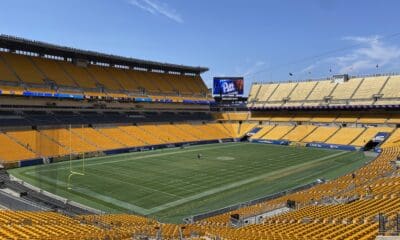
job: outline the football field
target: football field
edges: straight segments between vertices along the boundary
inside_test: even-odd
[[[242,143],[225,143],[193,146],[182,149],[178,148],[115,155],[88,159],[84,160],[84,175],[74,175],[70,177],[71,189],[67,189],[68,177],[71,169],[76,172],[83,173],[83,161],[77,160],[15,169],[8,171],[13,175],[35,186],[71,200],[108,212],[121,212],[136,213],[153,217],[165,222],[181,222],[184,217],[217,209],[230,205],[253,199],[311,182],[319,178],[331,179],[352,171],[363,165],[368,159],[360,152],[353,152],[262,144]]]

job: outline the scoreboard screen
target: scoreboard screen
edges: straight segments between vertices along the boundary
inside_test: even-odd
[[[244,80],[243,77],[214,77],[213,84],[213,93],[214,95],[227,96],[239,96],[243,95],[244,84]]]

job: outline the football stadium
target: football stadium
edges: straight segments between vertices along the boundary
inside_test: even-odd
[[[400,73],[379,71],[381,62],[373,62],[373,71],[357,73],[330,70],[321,77],[292,78],[297,73],[291,72],[282,80],[252,78],[245,74],[212,74],[212,85],[205,77],[211,69],[207,67],[137,58],[129,54],[120,55],[4,34],[0,34],[0,239],[84,239],[213,240],[362,239],[400,239]],[[164,15],[180,24],[184,21],[160,8],[151,1],[132,1],[131,4],[155,16]],[[377,37],[372,46],[383,48]],[[386,35],[387,39],[396,37],[400,34]],[[311,67],[302,73],[311,75]]]

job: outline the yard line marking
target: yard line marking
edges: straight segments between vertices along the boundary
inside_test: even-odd
[[[191,152],[225,148],[238,146],[234,142],[229,144],[224,144],[222,147],[221,144],[214,144],[211,146],[201,147],[194,146],[190,149],[187,149],[179,151],[178,149],[174,149],[174,151],[148,154],[131,158],[130,159],[131,153],[125,155],[121,160],[121,156],[117,157],[113,156],[108,156],[106,159],[102,158],[98,158],[92,159],[93,164],[89,164],[89,166],[94,166],[98,165],[111,164],[118,162],[126,162],[134,160],[146,159],[147,158],[161,156],[172,155]],[[191,198],[195,197],[201,194],[203,194],[216,189],[223,189],[216,192],[228,190],[230,185],[240,183],[236,186],[240,186],[247,183],[241,183],[241,181],[237,181],[239,182],[229,183],[220,187],[208,190],[206,192],[187,197],[168,203],[149,209],[145,209],[135,205],[128,202],[125,202],[124,208],[132,209],[135,208],[138,213],[151,214],[154,212],[161,211],[157,209],[172,203],[171,208],[175,204],[181,200],[185,201],[176,205],[179,205],[192,200]],[[116,203],[116,205],[123,205],[118,202],[124,202],[117,199],[107,196],[102,197],[108,197],[106,202]],[[304,165],[305,169],[310,168],[309,164],[317,163],[318,161],[322,161],[322,158],[318,158],[311,161]],[[323,157],[327,159],[347,153],[342,151],[335,154],[333,154]],[[45,169],[41,171],[26,171],[26,173],[34,173],[38,174],[45,171]],[[272,177],[278,174],[279,171],[275,171],[270,173],[271,175],[266,177],[274,178]],[[50,171],[65,169],[64,167],[59,167],[55,166],[56,168]],[[184,188],[194,184],[187,182],[188,184],[180,188],[188,190]],[[152,188],[147,188],[154,192],[163,192]],[[303,165],[303,164],[293,166],[295,171],[299,167]],[[217,179],[222,179],[225,177],[220,175],[214,177]],[[290,171],[291,167],[287,167],[289,168],[282,169],[282,171]],[[142,196],[139,200],[147,198],[151,196]],[[296,157],[303,157],[304,154],[300,154]],[[179,182],[185,183],[185,180],[179,180]],[[256,177],[261,179],[264,175]],[[145,161],[139,161],[139,163],[145,163]],[[95,192],[97,196],[102,195]],[[128,183],[124,181],[116,180],[125,183]],[[141,184],[136,186],[143,187]],[[83,188],[78,191],[84,191]],[[112,160],[116,158],[120,160]],[[228,173],[230,174],[233,172],[229,171]],[[161,160],[166,161],[165,158]],[[78,160],[73,162],[80,162]],[[188,180],[192,178],[191,175]],[[168,151],[173,149],[167,149]],[[281,172],[279,176],[282,176]],[[206,159],[209,160],[214,160],[212,159]],[[256,169],[255,165],[254,169]],[[249,168],[253,169],[253,167]],[[121,174],[125,176],[125,174]],[[206,194],[205,196],[210,194]],[[203,197],[201,196],[197,198]]]
[[[130,210],[143,215],[147,215],[150,214],[149,210],[130,203],[119,200],[112,197],[97,193],[86,188],[78,188],[80,187],[72,189],[74,190],[74,191],[82,193],[82,194],[97,198],[98,199],[105,202],[110,203],[117,206],[122,207],[128,210]]]
[[[183,196],[181,196],[166,192],[156,189],[151,188],[141,185],[136,184],[131,182],[127,182],[119,179],[110,177],[103,175],[100,177],[105,178],[106,178],[112,181],[120,182],[128,185],[137,186],[137,187],[145,189],[153,192],[157,192],[162,193],[166,195],[169,195],[173,197],[183,198]],[[98,175],[97,174],[93,174],[87,171],[85,173],[88,175],[90,175],[98,177]],[[96,170],[94,171],[104,172],[106,171]]]
[[[122,159],[118,160],[112,160],[112,158],[119,157],[123,157],[125,156],[118,155],[98,158],[88,159],[84,159],[90,163],[86,163],[85,161],[85,167],[95,166],[97,165],[114,164],[120,162],[124,162],[128,161],[144,159],[156,157],[180,154],[191,152],[216,149],[224,148],[233,147],[237,144],[235,143],[224,143],[224,146],[216,146],[214,145],[211,147],[191,149],[185,149],[182,151],[178,151],[158,153],[151,154],[142,156],[127,158]],[[34,173],[43,172],[50,172],[62,169],[68,169],[69,167],[66,162],[59,162],[61,163],[56,163],[51,166],[55,168],[39,170],[41,169],[30,170],[26,172],[36,172]],[[103,162],[99,162],[91,163],[89,162],[92,161],[97,161],[95,160],[101,161],[102,160],[106,160]],[[82,161],[83,160],[74,160],[73,163],[78,163]],[[39,165],[44,167],[46,165]],[[128,156],[130,155],[126,156],[124,157],[130,157]],[[56,167],[59,166],[58,168]]]
[[[318,159],[301,164],[296,165],[265,174],[264,174],[251,178],[228,184],[223,186],[208,190],[204,192],[185,198],[181,199],[168,203],[155,207],[149,210],[150,214],[164,210],[173,207],[210,195],[224,191],[244,185],[249,183],[279,174],[281,176],[285,172],[292,170],[298,170],[302,168],[306,168],[313,167],[315,163],[321,162],[331,158],[336,157],[347,153],[349,152],[340,152],[328,156],[322,157]]]
[[[149,210],[136,205],[132,204],[128,202],[122,201],[115,198],[98,193],[87,188],[78,187],[74,187],[72,191],[78,192],[87,196],[96,198],[107,203],[110,203],[117,206],[122,207],[128,210],[132,210],[140,214],[145,215],[150,214]],[[42,180],[59,185],[65,185],[66,183],[62,181],[45,176],[42,176]],[[145,198],[149,196],[145,196],[141,198]],[[149,195],[152,193],[150,191]],[[127,184],[129,183],[124,182]],[[155,189],[153,192],[156,191]]]

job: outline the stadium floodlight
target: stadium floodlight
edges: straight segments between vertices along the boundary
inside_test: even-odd
[[[85,174],[85,154],[83,151],[82,156],[82,170],[81,172],[75,171],[73,170],[72,163],[72,157],[73,153],[72,144],[72,129],[70,124],[69,127],[69,149],[70,153],[69,162],[69,173],[67,181],[67,188],[68,190],[72,190],[72,183],[71,185],[72,176],[76,175],[80,176],[84,176]],[[83,132],[83,124],[82,126],[82,134]]]

